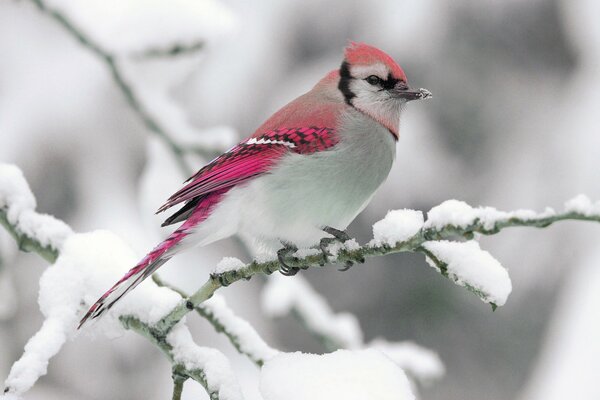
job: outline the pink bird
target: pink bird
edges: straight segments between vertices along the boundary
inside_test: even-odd
[[[283,274],[294,275],[298,269],[286,266],[284,258],[299,247],[308,247],[318,244],[325,253],[326,245],[333,240],[348,240],[344,230],[365,207],[388,175],[395,157],[401,110],[408,101],[427,98],[432,95],[425,89],[414,90],[409,88],[404,71],[390,56],[375,47],[353,42],[345,50],[345,56],[340,68],[330,72],[309,91],[277,111],[249,137],[205,166],[189,179],[184,187],[170,197],[157,212],[162,212],[176,205],[184,205],[164,222],[163,226],[183,222],[171,235],[148,254],[93,305],[80,322],[80,328],[88,319],[98,317],[178,252],[194,245],[205,245],[236,234],[272,250],[285,246],[277,252]],[[324,231],[336,237],[320,241]]]

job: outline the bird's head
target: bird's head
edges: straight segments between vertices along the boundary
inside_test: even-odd
[[[386,53],[374,47],[361,43],[352,42],[345,50],[345,57],[339,71],[340,78],[338,88],[342,93],[346,102],[357,109],[373,118],[385,126],[397,137],[401,108],[408,101],[424,99],[431,97],[431,93],[425,89],[411,89],[408,85],[406,75],[400,66]]]

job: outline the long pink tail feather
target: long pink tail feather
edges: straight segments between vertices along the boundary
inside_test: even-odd
[[[228,190],[221,190],[210,194],[200,201],[188,219],[166,239],[157,246],[149,253],[136,265],[132,268],[115,284],[93,304],[79,323],[78,329],[82,327],[89,319],[94,319],[99,317],[146,278],[150,276],[161,266],[174,256],[183,239],[193,232],[195,226],[204,221],[210,214],[214,207]]]

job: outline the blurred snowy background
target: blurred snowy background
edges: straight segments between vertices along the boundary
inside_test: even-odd
[[[434,99],[409,106],[402,123],[397,160],[388,182],[348,230],[363,243],[371,237],[371,225],[392,208],[428,209],[449,197],[504,209],[557,207],[579,192],[600,199],[600,3],[594,0],[481,1],[477,0],[283,1],[80,1],[54,0],[47,3],[62,10],[103,47],[125,58],[122,67],[148,102],[147,107],[162,115],[183,141],[226,142],[228,135],[246,136],[280,106],[310,88],[325,72],[338,67],[348,38],[385,49],[402,65],[413,85],[433,91]],[[544,230],[515,229],[482,240],[486,248],[510,270],[514,288],[508,304],[495,312],[468,292],[455,287],[425,264],[422,256],[402,254],[378,258],[342,274],[333,268],[302,273],[337,311],[349,311],[358,317],[366,339],[411,340],[437,351],[448,369],[444,379],[421,391],[422,399],[600,399],[600,312],[600,231],[595,224],[563,223]],[[142,255],[164,234],[152,212],[180,185],[183,177],[162,143],[146,129],[118,89],[106,65],[30,1],[0,1],[0,161],[20,165],[38,199],[38,209],[67,221],[77,232],[106,228],[122,236]],[[169,364],[155,347],[131,333],[120,339],[78,337],[59,354],[26,399],[166,399],[172,394]],[[6,233],[0,232],[0,376],[4,377],[42,320],[37,304],[37,281],[46,264],[38,256],[19,253]],[[324,346],[291,317],[271,321],[260,309],[260,292],[265,281],[255,280],[223,291],[232,307],[251,322],[272,346],[289,351],[324,352]],[[249,258],[237,241],[230,240],[177,257],[161,273],[163,278],[189,291],[203,283],[209,270],[225,255]],[[257,399],[257,369],[198,317],[190,321],[197,343],[217,346],[230,356],[249,399]],[[144,55],[144,51],[173,43],[190,44],[200,39],[203,46],[195,51],[170,57]],[[184,398],[207,398],[202,388],[188,382]],[[189,159],[196,168],[208,160]]]

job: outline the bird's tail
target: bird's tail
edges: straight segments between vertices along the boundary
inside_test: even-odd
[[[181,246],[181,241],[192,232],[192,221],[188,221],[157,246],[149,253],[136,265],[132,268],[115,284],[93,304],[79,323],[78,330],[89,319],[94,319],[100,316],[106,311],[110,309],[113,305],[145,279],[151,275],[161,266],[169,260],[175,253],[177,248]]]
[[[193,201],[194,207],[192,211],[186,207],[175,214],[177,220],[184,220],[179,217],[185,214],[185,222],[166,239],[145,256],[139,263],[130,270],[112,287],[93,304],[79,323],[78,330],[89,319],[93,319],[100,316],[140,283],[155,272],[161,266],[169,260],[175,253],[192,244],[189,240],[187,245],[183,246],[183,242],[186,237],[195,231],[196,226],[203,222],[211,213],[213,209],[223,197],[230,188],[225,188],[201,197]]]

